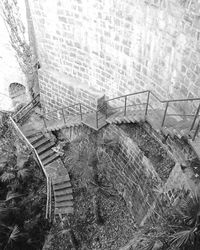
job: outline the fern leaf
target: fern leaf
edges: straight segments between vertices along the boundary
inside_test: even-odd
[[[9,182],[15,178],[15,175],[13,173],[5,172],[1,175],[0,180],[3,182]]]

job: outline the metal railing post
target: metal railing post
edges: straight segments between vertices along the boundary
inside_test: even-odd
[[[108,103],[106,101],[105,108],[105,114],[107,120],[108,114]]]
[[[80,104],[80,110],[81,122],[83,118],[82,113],[82,107],[80,102],[79,106]]]
[[[197,118],[200,110],[200,102],[196,112],[194,119],[191,126],[190,131],[193,129]]]
[[[62,112],[64,124],[66,124],[66,122],[64,112],[64,108],[62,108]]]
[[[192,141],[194,141],[199,130],[200,124],[200,120],[197,125],[197,127],[193,136]]]
[[[98,111],[96,111],[96,126],[98,129]]]
[[[166,104],[166,105],[163,118],[162,122],[161,127],[163,127],[165,122],[167,111],[169,103],[168,101]]]
[[[47,130],[47,126],[46,121],[44,116],[42,116],[44,124],[44,126]]]
[[[127,96],[125,96],[125,105],[124,112],[124,116],[126,116],[127,103]]]
[[[148,110],[149,101],[150,95],[150,91],[148,91],[147,97],[147,101],[145,113],[145,116],[147,116]]]

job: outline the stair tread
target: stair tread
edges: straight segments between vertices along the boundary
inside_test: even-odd
[[[125,122],[130,123],[130,119],[126,116],[125,115],[124,120]]]
[[[66,194],[62,196],[55,196],[55,201],[58,202],[65,200],[67,201],[68,200],[73,200],[73,198],[72,194]]]
[[[130,122],[135,123],[136,121],[134,117],[129,117]]]
[[[72,207],[69,207],[65,208],[55,208],[55,214],[66,214],[73,213],[74,212],[74,208]]]
[[[74,205],[73,201],[69,200],[71,201],[67,200],[69,201],[64,200],[62,201],[57,202],[56,200],[55,205],[56,208],[63,207],[73,207],[73,203]]]
[[[46,144],[49,140],[49,138],[44,137],[44,138],[35,143],[32,143],[32,145],[36,148],[40,147],[41,145]]]
[[[59,184],[66,181],[70,181],[69,175],[68,174],[64,176],[62,176],[55,178],[52,179],[52,182],[55,186],[55,184]]]
[[[69,189],[59,190],[54,190],[55,197],[56,196],[60,196],[68,194],[71,194],[73,192],[72,188],[67,188]]]
[[[49,156],[50,156],[55,153],[54,152],[54,151],[50,149],[48,149],[48,150],[40,154],[40,156],[39,156],[41,160],[43,160]]]
[[[32,144],[37,141],[41,139],[42,138],[44,138],[44,136],[41,132],[41,134],[37,134],[28,138],[28,139],[30,142]]]
[[[66,182],[55,185],[53,185],[53,189],[55,190],[59,190],[71,187],[71,185],[70,181],[66,181]]]
[[[49,143],[42,146],[38,149],[37,150],[38,154],[40,155],[45,151],[51,148],[55,145],[53,142],[49,141]]]
[[[54,154],[48,158],[47,157],[44,161],[43,159],[42,162],[45,166],[46,165],[50,163],[59,157],[59,154],[58,154],[54,152]]]

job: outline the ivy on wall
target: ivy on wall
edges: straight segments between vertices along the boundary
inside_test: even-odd
[[[18,62],[21,68],[23,73],[25,74],[27,81],[28,90],[32,93],[33,87],[38,80],[37,68],[37,58],[28,42],[26,41],[25,32],[25,28],[21,19],[20,10],[18,4],[16,0],[2,0],[1,3],[1,7],[3,15],[4,20],[9,34],[11,46],[14,48]]]

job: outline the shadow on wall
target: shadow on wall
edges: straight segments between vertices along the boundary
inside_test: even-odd
[[[15,82],[14,82],[10,84],[9,89],[9,95],[12,101],[13,107],[16,108],[20,105],[26,104],[28,100],[25,86],[19,83]]]

